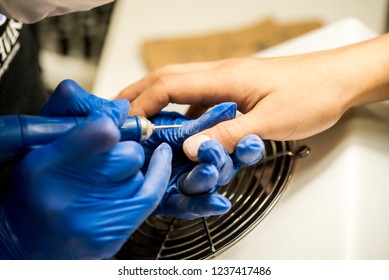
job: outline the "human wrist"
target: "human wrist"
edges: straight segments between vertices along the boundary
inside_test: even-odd
[[[339,63],[341,63],[346,69],[343,74],[345,77],[344,81],[349,85],[344,85],[346,90],[344,93],[345,95],[345,105],[346,109],[360,106],[385,100],[389,98],[389,54],[387,51],[389,48],[389,35],[384,35],[377,38],[339,49]]]

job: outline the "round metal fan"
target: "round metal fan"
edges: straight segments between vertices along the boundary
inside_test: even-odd
[[[219,192],[228,198],[232,204],[231,210],[224,215],[204,218],[191,221],[168,217],[156,216],[149,217],[138,229],[116,255],[115,259],[203,259],[211,257],[232,245],[257,225],[271,209],[279,198],[286,186],[292,172],[296,156],[309,152],[308,148],[304,147],[295,152],[295,142],[265,141],[265,157],[256,165],[249,167],[243,168],[229,184],[219,189]]]

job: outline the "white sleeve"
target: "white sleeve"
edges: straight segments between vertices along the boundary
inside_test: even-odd
[[[113,0],[0,0],[0,13],[12,18],[19,20],[25,23],[33,23],[38,21],[46,17],[60,15],[80,11],[84,11],[115,1]]]

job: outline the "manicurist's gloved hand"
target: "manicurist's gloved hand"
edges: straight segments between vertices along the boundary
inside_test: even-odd
[[[223,196],[217,193],[218,188],[230,182],[242,166],[246,166],[254,164],[262,158],[264,151],[264,145],[261,139],[255,135],[249,135],[241,139],[235,151],[230,156],[218,141],[212,140],[206,141],[200,145],[198,153],[198,162],[194,162],[188,159],[182,149],[183,142],[190,136],[198,132],[213,126],[219,122],[229,120],[236,116],[236,103],[223,103],[209,111],[196,120],[192,120],[178,113],[162,112],[150,119],[155,125],[174,124],[182,124],[182,128],[158,131],[142,144],[146,155],[146,160],[160,143],[166,142],[173,148],[172,173],[167,190],[154,214],[166,215],[186,219],[193,219],[201,217],[222,214],[228,211],[231,203]]]
[[[101,99],[87,93],[72,81],[64,81],[57,89],[42,111],[42,115],[71,115],[86,116],[87,120],[55,141],[29,152],[15,168],[8,196],[0,208],[0,257],[7,259],[101,259],[113,256],[136,228],[155,210],[165,191],[171,173],[171,148],[165,144],[160,145],[154,152],[150,160],[147,173],[143,174],[140,169],[144,162],[144,153],[141,146],[134,142],[118,142],[120,138],[119,127],[127,116],[129,105],[127,101],[119,100],[111,102]]]

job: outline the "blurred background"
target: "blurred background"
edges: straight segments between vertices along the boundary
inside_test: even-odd
[[[388,14],[388,0],[382,0],[296,0],[292,1],[286,0],[212,0],[163,0],[159,1],[145,0],[118,0],[113,3],[101,7],[88,12],[70,14],[62,17],[48,18],[38,24],[41,47],[41,62],[45,82],[48,88],[52,89],[60,81],[66,78],[72,78],[91,91],[98,85],[96,77],[103,52],[111,51],[108,46],[111,37],[123,36],[123,41],[129,52],[133,52],[137,64],[144,64],[143,73],[150,70],[150,63],[147,64],[147,59],[158,60],[159,48],[153,49],[153,44],[145,45],[145,42],[152,43],[157,41],[183,38],[188,39],[192,36],[197,39],[202,36],[226,35],[246,29],[257,27],[252,32],[261,32],[262,25],[271,21],[277,25],[302,24],[298,30],[273,42],[262,44],[258,50],[315,28],[315,24],[325,25],[345,18],[352,17],[359,19],[379,35],[387,30]],[[126,17],[125,26],[118,26],[114,24],[116,19]],[[117,66],[130,68],[133,61],[123,61],[123,65]],[[142,72],[138,74],[129,76],[128,84],[140,76]],[[272,30],[267,30],[267,38],[272,38]],[[223,56],[233,56],[235,53],[227,53]],[[205,60],[204,54],[196,59]],[[241,41],[239,35],[233,34],[237,36],[236,41]],[[124,86],[120,83],[115,91]],[[311,25],[304,29],[304,24]],[[220,58],[216,56],[209,59]],[[187,44],[195,43],[186,41]],[[167,63],[170,58],[166,57]]]

